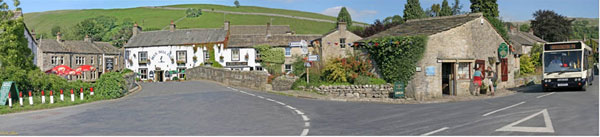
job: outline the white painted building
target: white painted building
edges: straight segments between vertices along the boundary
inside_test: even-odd
[[[215,53],[220,52],[219,47],[223,48],[227,37],[227,29],[190,29],[176,30],[175,26],[172,22],[170,30],[141,32],[141,28],[135,25],[133,29],[133,36],[125,46],[125,67],[132,70],[137,73],[139,78],[143,80],[164,81],[168,79],[179,78],[185,78],[184,74],[185,70],[191,68],[211,63],[209,51],[214,48]],[[217,56],[215,60],[219,59]]]

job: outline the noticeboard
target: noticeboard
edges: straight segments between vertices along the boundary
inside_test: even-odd
[[[11,95],[12,98],[15,98],[18,91],[16,83],[12,81],[6,81],[2,83],[2,86],[0,90],[0,105],[6,105],[6,100],[7,102],[9,92],[12,92]]]

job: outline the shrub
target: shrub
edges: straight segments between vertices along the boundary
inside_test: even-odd
[[[96,94],[97,94],[101,97],[110,99],[115,98],[122,97],[126,86],[125,85],[125,80],[121,74],[113,72],[109,72],[104,74],[98,79],[94,85]]]
[[[407,82],[411,80],[413,75],[414,75],[417,62],[421,59],[424,53],[427,40],[427,36],[395,36],[393,37],[385,37],[381,38],[373,39],[366,41],[367,44],[363,44],[360,46],[367,50],[370,56],[375,60],[384,80],[388,82],[403,81]]]
[[[365,85],[370,83],[370,77],[362,75],[358,76],[354,81],[354,84],[357,85]]]
[[[281,73],[281,67],[284,62],[285,62],[285,58],[283,49],[277,48],[272,48],[271,46],[267,45],[258,45],[254,47],[259,53],[260,53],[262,61],[260,64],[271,74],[277,74]]]
[[[520,69],[519,73],[520,75],[533,73],[535,69],[535,67],[531,59],[528,55],[522,55],[520,58]]]
[[[292,73],[293,74],[296,76],[300,76],[304,74],[306,70],[306,67],[304,65],[305,61],[304,60],[301,56],[297,56],[295,61],[292,65],[293,68]]]
[[[180,79],[177,77],[173,77],[172,80],[175,81]]]
[[[379,78],[369,78],[369,84],[379,85],[386,84],[388,83],[384,80]]]
[[[122,70],[121,73],[122,74],[126,74],[134,71],[130,70],[132,69],[128,69],[126,68]]]
[[[329,64],[326,65],[322,72],[327,80],[330,82],[348,82],[347,78],[348,76],[346,68],[343,67],[342,62],[340,59],[335,59],[335,58],[331,60]]]

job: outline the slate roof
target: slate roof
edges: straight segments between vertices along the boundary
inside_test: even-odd
[[[389,36],[401,36],[424,35],[432,35],[441,32],[446,31],[464,24],[477,18],[483,17],[481,13],[476,13],[472,14],[469,14],[452,16],[438,17],[410,20],[404,23],[391,28],[364,39],[365,40],[382,37]]]
[[[182,29],[180,30],[176,30],[173,32],[169,31],[171,30],[153,31],[141,32],[135,36],[134,35],[124,47],[140,47],[153,46],[176,45],[188,45],[198,43],[203,43],[222,42],[226,40],[227,32],[223,29]]]
[[[538,37],[527,32],[524,32],[516,31],[514,32],[509,32],[510,41],[514,44],[514,43],[518,43],[525,46],[532,46],[537,42],[541,43],[545,43],[546,41]]]
[[[290,42],[305,40],[309,41],[312,40],[322,37],[322,35],[293,35],[283,34],[279,34],[277,35],[273,35],[270,37],[265,36],[267,35],[230,35],[229,41],[227,47],[235,48],[252,47],[256,45],[267,44],[267,45],[276,46],[288,46]]]
[[[63,41],[59,43],[59,42],[53,39],[43,39],[39,41],[39,45],[40,49],[44,52],[59,52],[68,53],[66,52],[75,53],[87,53],[100,54],[104,53],[113,54],[118,54],[120,53],[118,49],[110,44],[111,43],[103,42],[96,42],[74,41]]]
[[[266,30],[267,26],[265,25],[234,25],[230,26],[230,34],[233,35],[245,34],[262,35],[266,35]],[[270,28],[271,34],[285,34],[292,31],[291,30],[289,26],[290,25],[271,25]]]

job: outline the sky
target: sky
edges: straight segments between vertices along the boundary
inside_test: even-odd
[[[336,17],[341,7],[346,7],[351,14],[353,20],[367,23],[371,23],[377,19],[384,19],[385,17],[402,14],[406,0],[239,0],[241,6],[256,6],[296,10],[319,13]],[[524,21],[532,19],[532,14],[539,9],[552,10],[562,15],[569,17],[599,18],[598,0],[498,0],[500,16],[504,21]],[[159,6],[179,4],[216,4],[232,6],[235,0],[21,0],[21,7],[25,13],[34,12],[39,12],[55,10],[74,9],[100,9],[123,8],[129,8],[145,6]],[[421,5],[424,10],[436,3],[440,3],[444,0],[420,0]],[[460,0],[459,4],[463,5],[462,11],[469,11],[470,4],[469,0]],[[3,0],[9,3],[12,8],[12,0]],[[454,3],[454,0],[448,0],[450,4]]]

